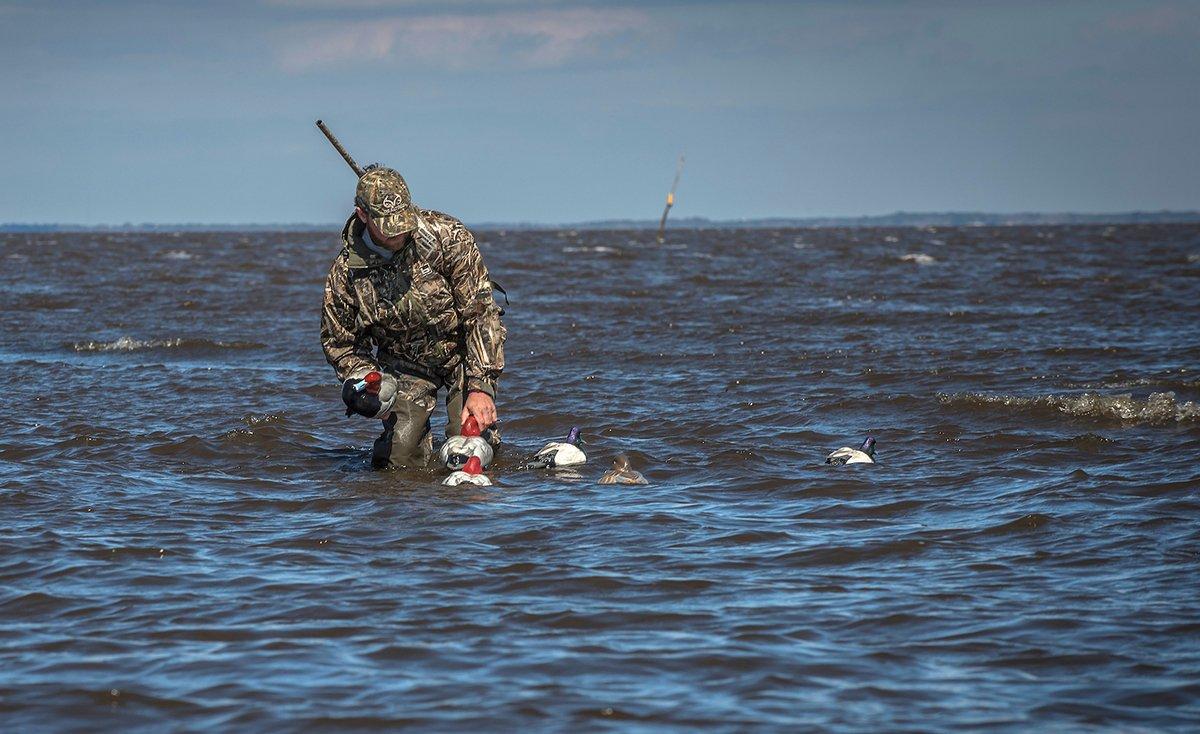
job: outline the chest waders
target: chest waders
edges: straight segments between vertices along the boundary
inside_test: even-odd
[[[450,375],[436,375],[424,366],[395,357],[383,358],[384,367],[399,381],[398,396],[391,415],[384,421],[383,430],[372,446],[371,460],[374,467],[427,465],[433,454],[431,417],[436,407],[438,390],[443,387],[447,390],[445,401],[447,414],[446,437],[459,435],[461,428],[461,415],[465,399],[465,355]],[[419,227],[413,240],[417,257],[414,266],[427,269],[450,285],[447,275],[431,265],[437,246],[436,239],[425,228]],[[483,431],[483,437],[497,449],[501,441],[499,431],[493,427]],[[506,291],[493,281],[492,286],[505,295],[506,306],[508,302]]]

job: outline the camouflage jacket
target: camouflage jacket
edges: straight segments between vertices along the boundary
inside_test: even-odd
[[[504,367],[503,344],[507,333],[500,320],[501,312],[493,298],[491,281],[471,232],[457,219],[436,211],[422,210],[410,244],[387,261],[367,247],[363,239],[364,224],[352,215],[342,232],[343,248],[331,266],[325,287],[320,340],[325,354],[341,381],[378,368],[418,376],[448,385],[461,366],[465,371],[466,390],[480,390],[494,397],[496,381]]]

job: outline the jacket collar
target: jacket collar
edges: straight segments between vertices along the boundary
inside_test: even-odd
[[[391,260],[386,259],[370,249],[364,240],[365,225],[357,216],[352,214],[347,221],[342,232],[342,240],[347,253],[347,266],[352,269],[359,269],[382,266],[396,260],[400,253],[396,253]],[[417,218],[418,230],[414,231],[414,236],[410,241],[410,246],[425,225],[419,213]]]

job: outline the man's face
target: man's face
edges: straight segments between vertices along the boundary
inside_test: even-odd
[[[402,233],[393,237],[385,237],[368,213],[361,207],[356,207],[356,213],[360,220],[364,222],[372,240],[378,245],[384,248],[394,252],[399,250],[406,245],[411,234],[408,232]]]

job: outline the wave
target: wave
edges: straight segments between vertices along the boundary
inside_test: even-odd
[[[1200,379],[1175,378],[1168,376],[1161,377],[1136,377],[1124,378],[1114,377],[1100,382],[1080,385],[1085,388],[1141,388],[1151,387],[1166,388],[1170,390],[1195,390],[1200,388]]]
[[[1009,409],[1020,413],[1027,412],[1066,415],[1070,417],[1117,421],[1127,423],[1161,424],[1200,421],[1200,404],[1191,401],[1183,402],[1175,400],[1175,392],[1150,393],[1144,401],[1134,398],[1131,394],[1105,395],[1090,392],[1076,395],[1053,395],[1030,397],[976,393],[938,394],[938,401],[944,405],[991,409]]]
[[[253,349],[262,348],[262,344],[242,341],[228,342],[198,338],[147,339],[141,340],[125,336],[112,341],[97,341],[93,340],[72,343],[70,347],[77,352],[126,352],[167,349],[205,350],[212,349]]]
[[[904,262],[911,262],[918,265],[928,265],[936,263],[938,261],[934,257],[924,253],[916,252],[918,253],[910,253],[900,256],[900,260]]]

